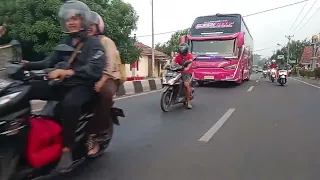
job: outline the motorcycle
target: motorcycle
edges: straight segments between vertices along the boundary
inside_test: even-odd
[[[163,75],[163,83],[164,89],[161,98],[161,103],[160,103],[162,111],[167,112],[169,111],[172,106],[181,103],[184,105],[188,105],[186,103],[185,89],[184,84],[182,79],[182,75],[181,71],[191,63],[191,61],[187,61],[181,66],[179,65],[174,63],[169,65],[165,68],[167,71],[167,73]],[[191,83],[191,94],[190,99],[191,101],[194,97],[194,90],[195,92],[194,83],[195,83],[194,78],[194,74],[192,74]]]
[[[287,80],[288,72],[287,70],[279,70],[278,80],[277,78],[278,83],[282,86],[285,84],[286,84]]]
[[[273,82],[275,82],[276,76],[276,71],[277,73],[276,69],[271,69],[270,72],[270,80]]]
[[[288,77],[290,77],[292,73],[292,70],[290,68],[288,71]]]
[[[263,70],[263,77],[266,78],[267,76],[268,71],[267,70]]]
[[[23,71],[20,64],[9,64],[7,71],[8,75],[12,80],[0,80],[0,161],[0,180],[9,180],[32,179],[57,175],[54,170],[59,161],[60,156],[59,155],[49,163],[39,167],[32,162],[27,154],[27,150],[31,148],[29,140],[30,136],[36,137],[37,135],[33,130],[33,135],[32,134],[32,122],[36,119],[41,120],[38,122],[43,122],[55,124],[61,128],[60,115],[60,104],[54,101],[48,102],[40,113],[41,114],[32,114],[31,109],[31,105],[27,98],[28,93],[30,90],[30,83],[38,81],[47,81],[47,74],[53,69],[49,69],[41,71]],[[76,144],[73,153],[74,162],[71,170],[89,159],[87,156],[87,150],[85,145],[87,137],[86,131],[88,122],[93,116],[94,99],[81,109],[82,115],[79,119],[76,132]],[[101,149],[98,155],[101,155],[108,146],[112,138],[113,132],[113,124],[119,125],[118,117],[125,117],[125,116],[121,108],[112,107],[109,120],[111,125],[99,140],[99,142]],[[51,85],[57,85],[58,82],[49,81]],[[60,152],[61,152],[61,149],[56,149]]]

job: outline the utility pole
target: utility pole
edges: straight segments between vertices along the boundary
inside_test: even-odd
[[[287,52],[287,66],[289,63],[290,49],[289,45],[290,47],[290,44],[291,38],[295,36],[293,35],[287,35],[289,36],[284,36],[288,39]]]
[[[151,62],[152,72],[149,74],[153,76],[151,77],[155,77],[154,71],[155,63],[155,59],[154,44],[154,4],[153,0],[151,0],[152,12],[151,19],[152,17],[152,64]]]
[[[312,39],[313,50],[312,53],[313,51],[312,55],[313,53],[312,60],[312,65],[311,67],[313,71],[316,67],[317,61],[317,54],[316,49],[317,51],[317,45],[319,42],[319,35],[315,35],[317,36],[313,36]]]

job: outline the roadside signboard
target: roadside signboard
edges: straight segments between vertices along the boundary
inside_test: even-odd
[[[279,55],[278,54],[277,59],[284,59],[284,55]]]

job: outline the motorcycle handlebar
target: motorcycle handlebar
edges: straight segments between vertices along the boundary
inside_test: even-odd
[[[23,81],[38,80],[48,80],[48,78],[47,77],[49,73],[54,69],[51,68],[47,68],[49,69],[40,70],[36,70],[24,71],[23,73],[24,77],[23,75]]]
[[[58,79],[52,80],[48,79],[48,74],[54,70],[56,69],[52,68],[49,68],[41,70],[35,70],[25,71],[23,67],[23,64],[15,63],[10,63],[7,68],[7,72],[10,78],[26,82],[30,81],[35,80],[49,81],[49,85],[56,85],[62,82],[62,81]],[[66,78],[68,78],[67,76]]]

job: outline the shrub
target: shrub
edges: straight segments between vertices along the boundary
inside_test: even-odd
[[[293,67],[291,71],[292,76],[293,75],[297,75],[297,68],[295,67]]]
[[[320,78],[320,67],[318,67],[314,69],[315,73],[315,77],[318,78]]]
[[[306,77],[309,77],[307,78],[311,77],[315,77],[315,71],[307,70],[304,71]]]
[[[307,70],[301,69],[299,71],[300,76],[305,77],[305,71]]]

